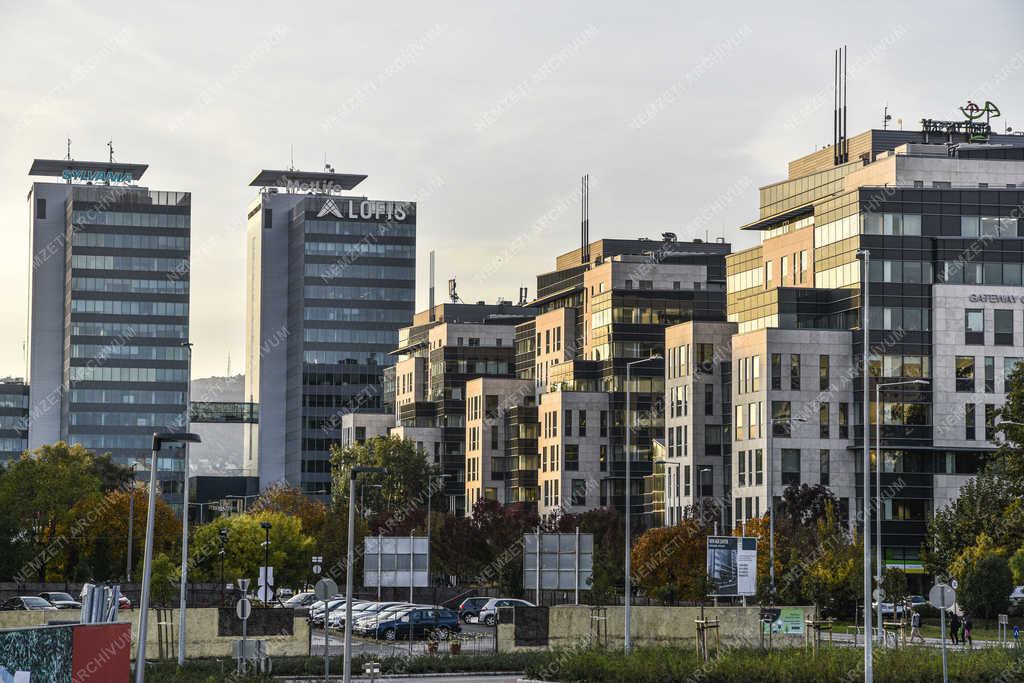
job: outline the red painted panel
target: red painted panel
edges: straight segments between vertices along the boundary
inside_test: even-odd
[[[131,648],[131,625],[127,623],[74,625],[72,637],[72,683],[128,683],[130,674]]]

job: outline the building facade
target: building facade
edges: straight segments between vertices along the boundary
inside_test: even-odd
[[[134,184],[145,173],[146,165],[36,159],[30,175],[60,177],[62,181],[34,182],[28,197],[32,261],[29,301],[29,449],[62,440],[82,445],[97,453],[109,452],[121,464],[137,463],[148,469],[153,432],[182,430],[186,427],[187,349],[189,330],[191,195],[185,192],[151,190]],[[186,479],[183,458],[179,449],[167,449],[157,465],[162,492],[178,510]]]
[[[257,448],[246,447],[245,472],[259,477],[262,488],[279,483],[294,485],[313,495],[328,495],[331,484],[329,448],[341,440],[341,419],[346,412],[384,412],[384,370],[394,362],[389,353],[398,345],[398,330],[412,321],[415,301],[416,208],[414,202],[374,200],[350,193],[366,176],[292,171],[262,171],[250,185],[261,188],[259,197],[249,206],[247,238],[246,399],[259,403],[259,424],[246,439],[257,439]]]
[[[18,458],[27,448],[29,389],[27,384],[20,378],[2,378],[0,382],[0,466],[9,461]]]

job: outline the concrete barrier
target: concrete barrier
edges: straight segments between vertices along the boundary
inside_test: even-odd
[[[547,648],[567,648],[606,644],[610,648],[622,648],[624,640],[624,606],[611,606],[605,608],[606,619],[601,624],[601,637],[598,643],[590,606],[561,605],[547,608]],[[669,645],[673,644],[695,647],[696,629],[695,621],[701,617],[701,607],[635,606],[631,612],[631,641],[634,646]],[[759,645],[761,636],[760,606],[743,607],[704,607],[704,618],[719,620],[722,646]],[[497,628],[497,648],[499,652],[522,650],[547,649],[539,645],[517,645],[515,622],[499,624]],[[773,645],[803,645],[803,636],[774,634]],[[805,615],[813,613],[813,607],[803,607]]]
[[[186,635],[186,653],[189,658],[212,657],[230,657],[232,653],[232,643],[240,636],[218,635],[218,608],[191,608],[187,610]],[[248,637],[266,641],[268,654],[272,656],[308,655],[309,627],[304,615],[292,617],[292,634],[270,635],[252,635]],[[148,619],[147,658],[157,658],[159,651],[159,634],[162,627],[165,633],[165,657],[175,657],[177,648],[177,610],[162,610],[159,614],[156,609],[150,610]],[[42,625],[57,622],[78,621],[79,615],[78,610],[60,610],[56,611],[0,611],[0,628],[21,628]],[[133,650],[138,638],[139,609],[119,612],[119,622],[131,624]],[[160,617],[168,617],[171,623],[159,626]]]

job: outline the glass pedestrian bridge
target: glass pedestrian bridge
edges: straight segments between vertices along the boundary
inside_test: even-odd
[[[249,424],[258,423],[258,404],[250,402],[192,402],[190,419],[192,423],[224,423]]]

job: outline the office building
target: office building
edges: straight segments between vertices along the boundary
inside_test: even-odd
[[[118,463],[148,465],[154,431],[182,430],[186,424],[187,356],[190,262],[191,196],[188,192],[151,190],[137,185],[147,165],[36,159],[29,175],[60,178],[56,181],[34,182],[28,196],[32,261],[29,298],[29,449],[61,440],[81,444],[98,453],[110,452]],[[162,490],[173,505],[185,486],[184,462],[178,449],[170,449],[161,458],[157,468]]]
[[[994,450],[995,412],[1005,400],[1005,379],[1024,355],[1024,318],[1020,310],[1024,256],[1024,136],[995,134],[971,141],[953,125],[943,137],[934,133],[936,122],[924,121],[925,131],[871,130],[789,163],[789,178],[760,189],[760,217],[742,228],[760,233],[762,244],[727,257],[728,321],[736,327],[731,343],[734,456],[730,497],[735,522],[764,514],[789,483],[825,484],[837,494],[841,514],[855,526],[863,510],[862,464],[863,430],[862,316],[864,277],[858,250],[870,252],[869,439],[881,438],[881,487],[890,492],[881,503],[884,564],[920,573],[919,549],[929,518],[951,500]]]
[[[331,486],[330,445],[341,442],[342,415],[355,412],[383,413],[383,372],[393,361],[389,354],[398,344],[398,330],[413,321],[415,292],[416,207],[414,202],[369,199],[351,192],[366,176],[346,174],[264,170],[250,183],[261,191],[249,208],[247,238],[246,399],[259,404],[258,426],[247,431],[246,441],[257,440],[255,449],[246,443],[244,469],[249,476],[258,476],[261,488],[284,483],[297,486],[309,494],[327,495]]]
[[[0,378],[0,466],[19,457],[27,449],[28,413],[29,389],[21,378]]]

